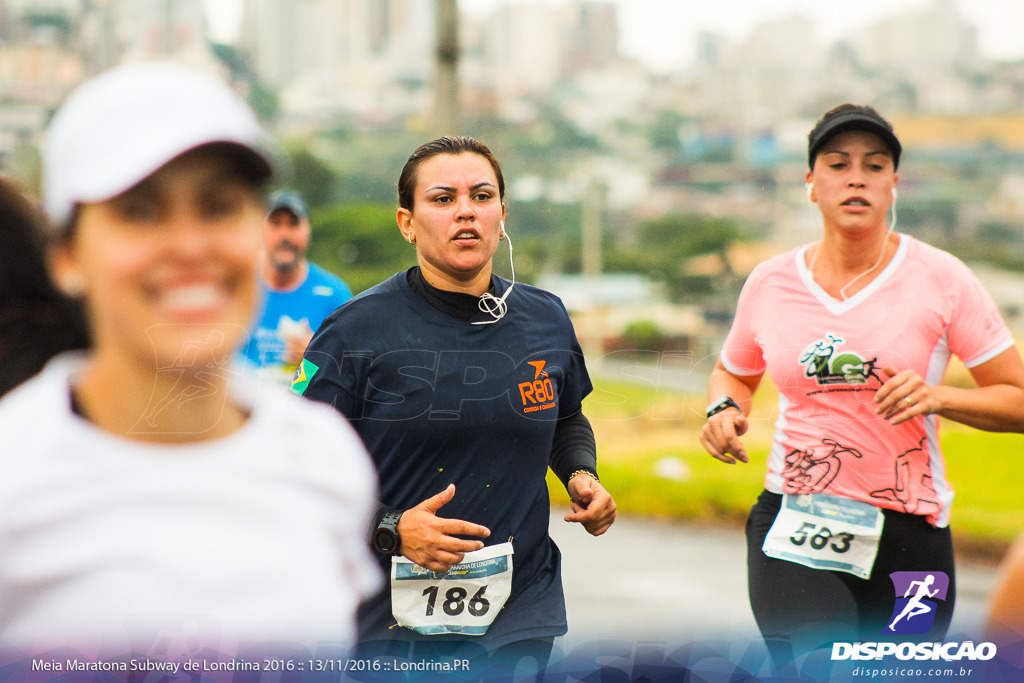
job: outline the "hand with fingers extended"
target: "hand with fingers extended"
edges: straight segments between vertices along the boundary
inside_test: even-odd
[[[882,368],[882,372],[890,378],[879,389],[874,398],[876,405],[875,412],[894,426],[918,416],[937,413],[941,409],[937,388],[926,384],[919,374],[911,369],[900,371],[887,366]]]
[[[572,512],[564,517],[565,522],[581,523],[590,535],[598,536],[606,532],[614,522],[616,514],[616,506],[612,497],[595,478],[583,472],[574,475],[568,482],[567,489],[572,501]]]
[[[462,561],[465,553],[481,549],[485,546],[482,541],[456,538],[455,534],[487,538],[491,531],[483,526],[461,520],[438,517],[436,512],[455,497],[455,486],[451,483],[445,490],[403,513],[397,527],[401,543],[401,554],[416,564],[435,572],[446,572],[454,565]]]
[[[729,408],[709,417],[700,434],[699,440],[709,454],[723,462],[734,465],[737,461],[748,463],[748,457],[742,442],[737,438],[746,433],[749,425],[746,416],[736,408]]]

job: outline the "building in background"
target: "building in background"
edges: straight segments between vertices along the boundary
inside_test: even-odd
[[[466,45],[475,57],[476,64],[465,64],[476,72],[467,81],[467,86],[493,89],[502,98],[530,94],[549,95],[556,83],[561,72],[559,46],[559,24],[556,10],[548,3],[540,0],[501,6],[485,21],[476,34],[480,46]]]
[[[204,13],[201,0],[108,0],[104,2],[92,2],[91,11],[100,15],[99,22],[101,26],[113,28],[114,39],[120,47],[119,62],[162,60],[175,60],[203,70],[216,70],[220,68],[210,48]]]
[[[0,0],[0,169],[26,178],[28,186],[34,184],[38,170],[33,151],[50,116],[70,91],[89,76],[126,62],[163,59],[178,61],[222,76],[225,68],[214,56],[208,38],[201,0]]]
[[[280,92],[284,119],[309,126],[339,115],[357,114],[372,120],[417,114],[430,97],[426,89],[432,74],[434,7],[433,0],[245,0],[240,49],[261,81]]]
[[[567,4],[561,13],[561,71],[563,77],[572,77],[582,72],[600,70],[614,66],[620,58],[618,47],[619,41],[619,31],[616,8],[611,2],[577,1]]]
[[[32,149],[52,110],[84,76],[84,60],[77,48],[77,26],[83,11],[82,3],[75,0],[41,0],[35,3],[24,0],[0,0],[0,170],[17,171],[33,180],[37,171],[32,160]]]
[[[462,17],[460,66],[466,120],[518,126],[524,136],[535,136],[537,149],[575,137],[591,150],[578,159],[555,155],[549,167],[531,169],[539,196],[558,202],[579,201],[579,192],[566,191],[598,175],[611,189],[610,202],[625,211],[635,207],[653,213],[688,210],[729,215],[748,221],[761,217],[758,229],[799,238],[814,229],[803,201],[800,167],[807,129],[824,110],[843,101],[870,102],[905,127],[906,140],[939,161],[926,170],[937,174],[981,144],[1012,151],[1020,148],[1013,123],[1024,110],[1024,63],[993,63],[978,56],[978,30],[959,13],[955,0],[935,0],[857,31],[830,45],[818,40],[812,21],[797,14],[762,22],[740,41],[702,32],[691,66],[669,75],[659,75],[620,54],[618,6],[609,0],[519,0],[498,5],[488,14]],[[380,124],[421,129],[433,103],[435,0],[243,0],[243,24],[232,74],[240,88],[257,84],[270,93],[280,135],[309,135],[351,126],[370,131]],[[209,45],[201,0],[0,0],[0,165],[8,164],[19,148],[30,148],[53,108],[85,77],[129,60],[172,59],[225,75],[224,49]],[[944,222],[968,233],[992,212],[977,207]],[[1018,201],[995,201],[1001,221],[1016,220]],[[920,143],[917,132],[942,131]],[[991,187],[1013,187],[993,180]]]
[[[925,74],[948,73],[955,69],[973,69],[979,67],[978,29],[960,15],[953,0],[932,0],[932,5],[883,20],[854,35],[852,41],[862,65],[868,69],[907,74]]]
[[[211,52],[201,0],[0,0],[0,99],[55,107],[72,88],[87,77],[122,63],[161,59],[179,61],[200,69],[221,73],[222,67]]]

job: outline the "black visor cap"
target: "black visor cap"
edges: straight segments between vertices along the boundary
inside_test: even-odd
[[[833,137],[841,133],[858,130],[875,134],[884,142],[891,151],[895,170],[898,168],[902,147],[896,136],[881,119],[862,112],[851,112],[836,116],[817,130],[809,140],[808,153],[809,168],[813,169],[816,156],[822,146]]]

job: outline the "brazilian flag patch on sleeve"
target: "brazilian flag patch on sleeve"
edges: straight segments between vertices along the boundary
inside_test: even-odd
[[[297,369],[296,374],[290,385],[290,390],[295,394],[299,396],[303,396],[307,388],[310,381],[319,369],[319,367],[308,360],[303,358]]]

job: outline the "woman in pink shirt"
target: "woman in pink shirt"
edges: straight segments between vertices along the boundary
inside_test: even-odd
[[[711,455],[727,464],[749,461],[740,437],[746,432],[752,397],[766,371],[779,389],[778,421],[763,491],[748,520],[748,578],[752,611],[776,661],[834,641],[942,639],[950,622],[955,595],[953,552],[948,522],[953,491],[947,479],[937,432],[937,415],[988,431],[1024,431],[1024,367],[998,309],[969,269],[955,257],[893,230],[901,146],[889,123],[871,107],[845,104],[828,111],[809,134],[808,200],[817,204],[823,220],[823,239],[760,263],[743,286],[732,327],[710,381],[708,419],[699,439]],[[963,389],[940,385],[950,354],[956,354],[970,370],[979,388]]]

